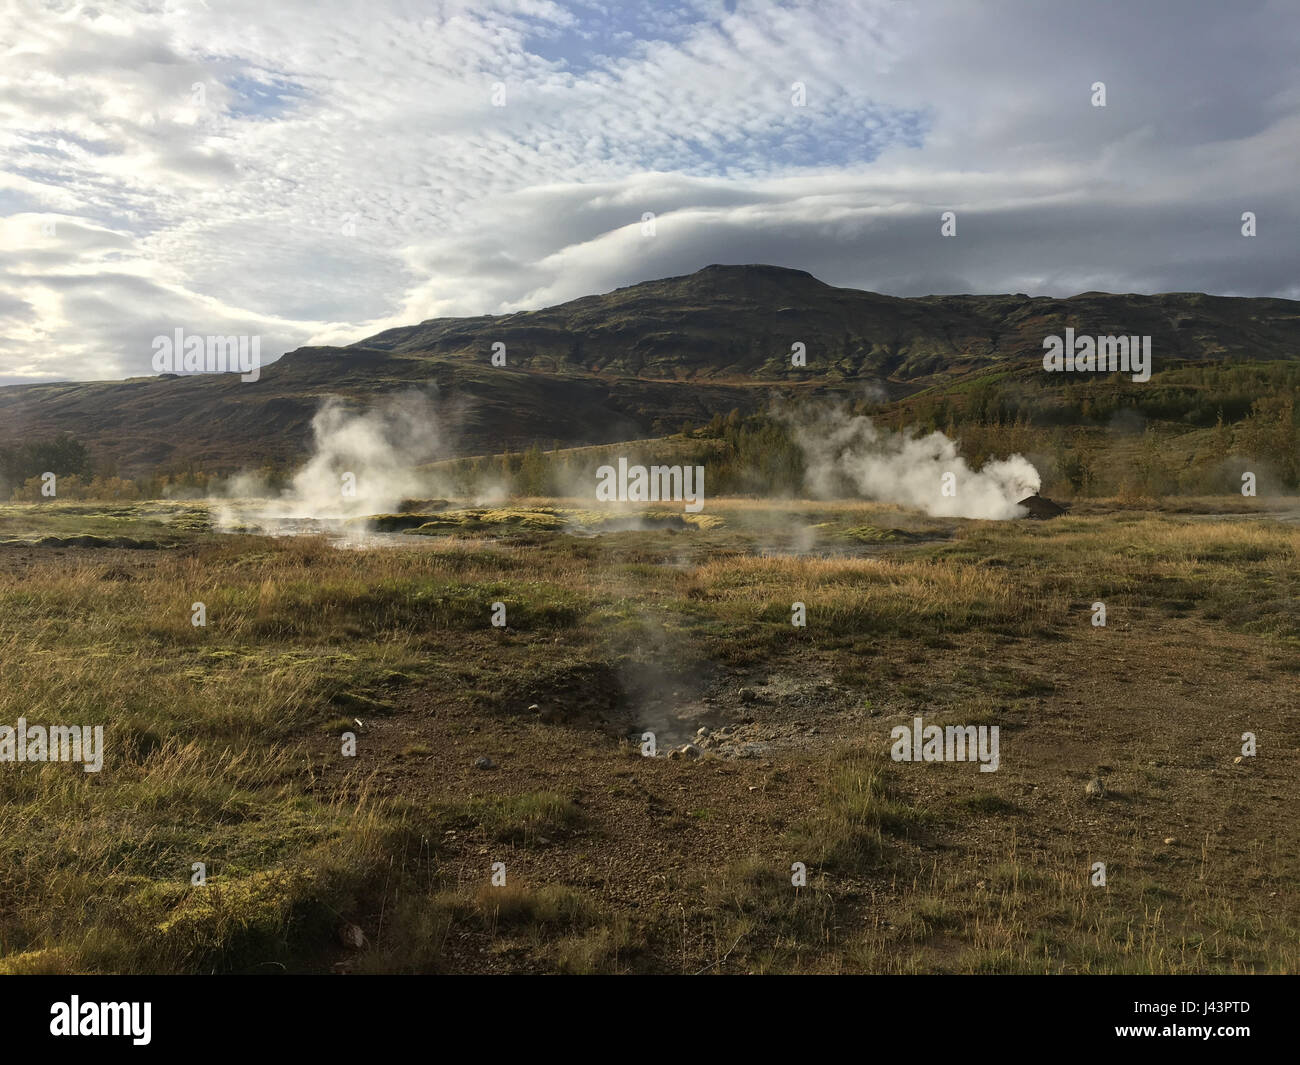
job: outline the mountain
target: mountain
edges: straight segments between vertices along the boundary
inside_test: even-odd
[[[452,418],[456,454],[476,454],[557,442],[567,446],[645,437],[738,408],[745,412],[764,408],[775,395],[861,394],[868,384],[894,400],[927,389],[942,391],[996,370],[1042,386],[1042,339],[1072,326],[1079,335],[1151,335],[1155,369],[1181,363],[1257,362],[1300,359],[1300,303],[1283,299],[1222,297],[1193,293],[1143,295],[1090,292],[1066,299],[1010,295],[901,298],[827,285],[804,271],[761,265],[711,266],[685,276],[646,282],[535,311],[435,320],[389,330],[347,347],[301,347],[263,369],[259,382],[243,383],[234,375],[135,378],[118,382],[38,384],[0,388],[0,445],[70,432],[127,476],[187,465],[217,473],[301,458],[308,444],[310,420],[324,398],[333,394],[364,404],[385,392],[435,386]],[[791,366],[793,344],[804,344],[807,367]],[[505,344],[506,367],[490,365],[494,344]]]

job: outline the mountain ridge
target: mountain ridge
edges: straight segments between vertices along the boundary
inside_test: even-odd
[[[310,420],[324,398],[334,394],[360,406],[386,393],[416,387],[434,390],[448,403],[458,455],[552,443],[573,446],[653,435],[657,427],[703,422],[719,412],[761,410],[780,394],[860,396],[865,385],[889,399],[952,386],[995,369],[1041,385],[1042,339],[1072,325],[1079,334],[1152,335],[1155,368],[1182,363],[1294,360],[1300,357],[1300,302],[1277,298],[1216,296],[1199,293],[1123,294],[1087,292],[1063,299],[1019,294],[900,297],[829,285],[803,270],[763,264],[714,264],[689,274],[641,282],[544,308],[501,315],[435,319],[390,329],[348,345],[299,347],[263,368],[259,382],[243,383],[234,375],[140,377],[117,382],[64,382],[0,387],[0,443],[70,432],[127,475],[185,462],[215,473],[301,459],[310,441]],[[505,344],[506,367],[492,366],[493,344]],[[792,366],[791,351],[803,343],[808,365]]]

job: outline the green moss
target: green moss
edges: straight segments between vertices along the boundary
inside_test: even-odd
[[[884,543],[913,542],[923,539],[921,535],[904,530],[863,525],[844,530],[843,535],[852,540],[864,543]]]
[[[310,930],[320,937],[327,933],[331,915],[319,891],[317,876],[309,870],[264,870],[241,877],[210,877],[204,885],[155,883],[128,899],[127,906],[166,914],[154,927],[152,950],[182,968],[203,970],[215,964],[230,972],[281,958],[293,939]]]

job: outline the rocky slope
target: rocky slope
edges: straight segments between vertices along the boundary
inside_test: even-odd
[[[998,367],[1031,373],[1041,362],[1043,337],[1072,326],[1081,334],[1150,334],[1157,366],[1170,361],[1295,360],[1300,354],[1300,302],[1268,298],[1234,298],[1182,293],[1153,295],[1087,293],[1067,299],[960,295],[904,299],[831,286],[802,271],[762,265],[714,266],[686,276],[652,281],[536,311],[431,321],[387,331],[347,348],[300,348],[267,367],[257,383],[241,383],[236,375],[146,378],[115,382],[45,384],[0,388],[0,444],[70,432],[127,475],[188,465],[225,473],[269,461],[293,461],[306,451],[311,417],[326,395],[340,395],[363,405],[383,393],[414,387],[437,390],[447,412],[454,454],[470,454],[528,447],[531,443],[575,445],[644,437],[737,408],[754,411],[778,394],[860,393],[867,382],[896,398]],[[505,344],[507,366],[494,368],[489,360],[495,343]],[[793,344],[804,344],[807,366],[790,364]]]

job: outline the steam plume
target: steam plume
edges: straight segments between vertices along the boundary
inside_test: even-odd
[[[268,522],[312,518],[326,521],[393,511],[403,498],[421,496],[435,487],[416,467],[441,457],[445,450],[444,434],[435,407],[428,396],[415,390],[390,397],[366,412],[351,412],[338,398],[328,398],[312,420],[313,447],[310,459],[294,476],[285,492],[259,506],[254,522]],[[245,475],[231,480],[226,495],[244,498],[269,494],[258,478]]]
[[[843,409],[823,410],[813,424],[804,419],[794,425],[794,437],[804,453],[807,487],[818,497],[841,495],[846,488],[867,499],[916,506],[930,515],[1001,520],[1024,516],[1025,510],[1016,502],[1038,491],[1042,481],[1033,464],[1018,454],[988,463],[974,471],[958,453],[957,443],[937,431],[920,437],[876,427],[867,416],[849,416]],[[943,495],[944,474],[953,473],[954,494]]]

